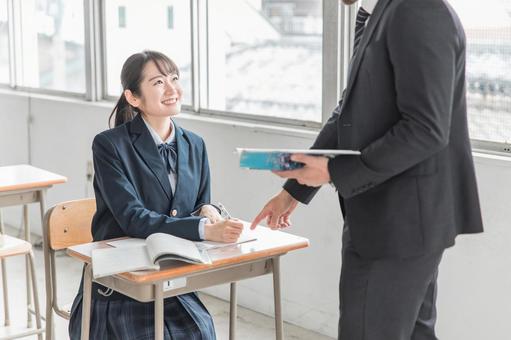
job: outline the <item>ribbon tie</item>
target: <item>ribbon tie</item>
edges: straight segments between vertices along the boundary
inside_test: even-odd
[[[158,150],[167,169],[167,171],[170,175],[170,172],[177,173],[176,169],[177,155],[177,146],[176,142],[171,142],[169,143],[163,143],[158,145]]]

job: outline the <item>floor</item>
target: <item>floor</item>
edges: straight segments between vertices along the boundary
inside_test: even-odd
[[[8,286],[11,324],[26,325],[26,314],[25,267],[23,257],[18,256],[6,260],[8,276]],[[238,307],[237,339],[248,339],[252,340],[263,339],[275,339],[274,319],[265,315],[247,309]],[[57,257],[59,299],[64,304],[71,302],[77,290],[81,273],[81,265],[76,261],[60,253]],[[228,339],[229,306],[227,302],[206,294],[199,294],[202,300],[214,318],[215,326],[218,340]],[[284,323],[284,338],[296,340],[331,340],[333,339],[296,326]],[[36,269],[41,310],[44,311],[45,300],[43,255],[40,247],[35,247]],[[60,340],[68,339],[67,332],[67,321],[55,315],[55,339]],[[0,310],[0,323],[4,318],[3,307]],[[0,293],[0,306],[3,306],[3,295]],[[12,229],[8,229],[9,234],[16,236]],[[24,339],[36,339],[35,335]],[[33,238],[37,243],[37,236]],[[0,327],[0,338],[2,333]]]

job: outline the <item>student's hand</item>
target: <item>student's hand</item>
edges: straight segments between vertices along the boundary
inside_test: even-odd
[[[220,242],[224,242],[229,243],[237,241],[243,229],[243,223],[236,219],[228,219],[215,223],[205,224],[205,240]]]
[[[203,216],[209,219],[212,224],[219,222],[224,220],[218,211],[214,206],[207,204],[202,206],[200,210],[198,215]]]
[[[318,187],[331,181],[328,165],[329,160],[327,157],[313,156],[301,154],[293,154],[290,159],[296,162],[303,163],[304,167],[295,170],[279,171],[273,171],[273,173],[283,178],[290,179],[294,179],[300,184],[314,187]]]
[[[265,217],[268,226],[272,229],[276,229],[289,227],[292,223],[289,217],[296,207],[298,203],[287,191],[283,190],[271,199],[270,199],[260,212],[254,219],[251,225],[251,229],[254,229]]]

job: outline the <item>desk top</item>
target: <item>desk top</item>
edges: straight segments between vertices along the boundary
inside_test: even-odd
[[[308,239],[280,231],[274,231],[266,227],[258,226],[254,231],[257,240],[215,249],[208,250],[208,253],[213,263],[210,265],[194,264],[190,264],[183,262],[174,262],[170,267],[164,267],[158,271],[140,271],[117,274],[118,277],[137,283],[144,283],[184,276],[188,274],[195,273],[217,269],[231,265],[285,254],[290,251],[308,247],[309,243]],[[102,248],[111,247],[107,244],[108,240],[72,246],[66,250],[69,255],[90,264],[92,250]]]
[[[66,177],[29,165],[22,165],[4,166],[0,167],[0,193],[4,192],[45,187],[55,184],[64,183],[68,180]]]

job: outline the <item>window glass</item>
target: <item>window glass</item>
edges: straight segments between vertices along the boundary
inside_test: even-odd
[[[85,93],[85,64],[84,41],[84,15],[83,0],[32,0],[30,1],[20,1],[22,17],[22,40],[21,45],[22,73],[20,77],[21,85],[25,86],[81,93]]]
[[[507,0],[485,0],[484,4],[477,0],[450,0],[451,3],[457,12],[465,29],[467,40],[467,96],[470,134],[472,139],[499,142],[511,142],[511,2]]]
[[[207,105],[209,109],[318,122],[321,122],[322,78],[322,0],[216,0],[208,2],[208,88]]]
[[[148,49],[162,52],[175,61],[180,70],[180,82],[183,87],[184,93],[183,104],[190,104],[192,95],[191,90],[191,57],[190,2],[182,0],[151,1],[149,6],[147,2],[134,0],[110,0],[105,2],[106,63],[107,73],[107,94],[118,98],[122,91],[120,80],[120,75],[123,63],[130,55]],[[121,12],[123,12],[123,19],[121,22]],[[172,24],[172,29],[168,26]]]
[[[7,5],[7,0],[0,0],[0,83],[9,83],[9,43],[8,28]]]

